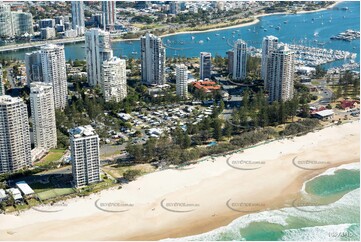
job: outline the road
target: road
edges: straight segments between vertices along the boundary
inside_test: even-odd
[[[312,102],[312,106],[318,107],[320,106],[324,106],[332,102],[332,99],[333,93],[331,89],[327,87],[327,83],[326,80],[322,80],[318,86],[316,87],[319,89],[321,97],[320,99],[313,103]]]
[[[26,43],[18,44],[14,44],[2,46],[0,48],[0,53],[3,52],[16,50],[30,48],[35,47],[39,47],[46,44],[51,44],[49,43],[55,44],[70,43],[81,42],[85,41],[85,37],[81,36],[83,37],[70,38],[62,39],[49,40],[43,41],[39,41]]]

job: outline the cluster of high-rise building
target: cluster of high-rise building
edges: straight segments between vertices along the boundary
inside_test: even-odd
[[[267,36],[263,38],[262,46],[261,69],[261,77],[264,81],[264,88],[269,95],[269,102],[285,100],[292,99],[293,95],[294,75],[294,53],[284,44],[280,44],[277,37],[273,36]],[[247,44],[244,40],[238,39],[234,44],[233,49],[227,52],[228,60],[228,71],[234,80],[243,80],[246,78],[247,70]],[[202,68],[206,69],[203,67],[202,54],[201,52],[201,80],[202,78]]]
[[[34,147],[48,150],[57,147],[57,133],[55,115],[55,109],[64,109],[68,102],[68,93],[64,45],[47,44],[32,52],[25,55],[27,84],[30,88],[31,123]],[[72,1],[72,28],[78,36],[85,34],[85,47],[87,74],[87,80],[90,87],[100,86],[106,102],[123,100],[127,95],[126,61],[113,55],[109,30],[113,31],[116,20],[116,7],[114,1],[102,1],[102,19],[103,29],[95,28],[85,31],[84,18],[84,7],[82,1]],[[0,173],[13,172],[31,166],[31,142],[27,107],[23,100],[5,95],[2,78],[1,64],[0,66]],[[265,89],[269,95],[269,101],[289,100],[293,97],[294,59],[292,51],[285,45],[280,45],[277,38],[273,36],[268,36],[263,39],[262,50],[261,73]],[[74,128],[69,131],[72,162],[73,166],[74,186],[79,187],[100,181],[99,137],[90,125]],[[143,84],[150,86],[162,86],[166,84],[165,71],[165,48],[160,37],[148,33],[140,38],[141,56],[141,80]],[[239,38],[234,44],[232,50],[227,52],[228,60],[228,71],[232,79],[242,81],[246,79],[247,73],[247,43]],[[9,5],[0,3],[0,36],[12,35],[24,32],[29,27],[20,19],[25,17],[19,12],[11,12]],[[188,67],[184,64],[176,64],[176,95],[184,99],[188,98]],[[212,78],[212,55],[208,52],[201,52],[199,74],[201,80]],[[61,20],[44,19],[39,22],[41,29],[55,28],[57,24],[63,25]],[[171,2],[171,12],[175,13],[179,11],[179,5]],[[12,24],[1,24],[6,22]]]
[[[32,35],[33,33],[33,23],[32,14],[19,11],[11,11],[11,8],[9,4],[3,3],[0,2],[0,37],[3,38],[11,38],[17,36]]]
[[[53,88],[55,108],[64,109],[67,104],[67,98],[68,94],[65,58],[64,46],[60,45],[48,44],[49,45],[42,46],[40,50],[34,51],[30,53],[26,53],[25,57],[25,61],[27,77],[27,82],[29,86],[31,82],[40,82],[51,83]]]
[[[122,100],[127,96],[126,73],[126,64],[125,60],[113,56],[113,51],[111,48],[110,36],[109,32],[96,28],[88,30],[85,34],[85,47],[87,63],[87,68],[88,84],[93,87],[99,85],[101,88],[106,102],[113,100],[118,102]]]

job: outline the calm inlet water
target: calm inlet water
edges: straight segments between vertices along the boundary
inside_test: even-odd
[[[348,29],[360,30],[360,2],[342,2],[333,9],[318,12],[302,14],[279,15],[267,16],[261,18],[259,23],[253,25],[209,32],[185,34],[179,34],[163,38],[163,42],[167,47],[167,57],[185,56],[186,57],[197,57],[201,51],[207,51],[212,53],[212,55],[218,54],[224,56],[226,55],[226,51],[230,49],[232,44],[236,39],[241,38],[247,41],[249,46],[260,48],[263,37],[269,35],[275,35],[283,42],[319,47],[330,49],[350,51],[359,54],[360,52],[360,40],[356,40],[349,42],[334,40],[330,40],[330,37]],[[139,58],[140,48],[139,40],[135,41],[113,42],[112,47],[116,56],[119,56]],[[67,59],[85,59],[84,43],[78,43],[76,44],[67,44],[65,51]],[[1,53],[1,55],[9,56],[20,59],[24,59],[24,54],[30,50],[18,50],[20,51],[8,53]],[[342,60],[335,63],[327,65],[327,67],[337,66],[344,63]],[[344,7],[348,7],[349,11],[341,10]],[[357,55],[357,61],[359,61],[359,55]],[[277,25],[281,28],[276,29]]]

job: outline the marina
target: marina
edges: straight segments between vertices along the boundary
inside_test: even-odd
[[[232,48],[232,43],[238,39],[242,39],[247,42],[248,46],[257,49],[261,48],[263,36],[273,35],[279,38],[279,41],[294,46],[299,53],[298,63],[312,66],[325,63],[325,68],[339,67],[348,62],[354,57],[354,62],[359,62],[360,58],[359,55],[352,55],[360,52],[360,44],[358,40],[346,41],[341,41],[331,40],[329,36],[335,36],[345,31],[345,26],[349,29],[356,30],[360,28],[360,23],[358,18],[360,6],[360,2],[342,2],[335,8],[317,12],[297,14],[284,14],[272,15],[261,17],[258,23],[248,26],[223,29],[218,29],[206,32],[188,33],[181,33],[163,37],[163,42],[166,47],[166,53],[169,58],[184,57],[198,57],[200,52],[209,52],[214,56],[218,55],[225,57],[228,50]],[[136,58],[140,58],[140,45],[139,40],[112,41],[112,47],[116,56],[126,56]],[[70,43],[65,45],[65,52],[67,60],[85,59],[85,53],[82,47],[85,43]],[[1,56],[24,60],[25,54],[33,49],[25,49],[12,52],[4,52]],[[340,9],[347,6],[348,10],[342,10]],[[327,20],[333,19],[331,23]],[[267,31],[263,31],[266,27]],[[288,34],[292,31],[292,35]],[[132,44],[132,48],[128,47]]]

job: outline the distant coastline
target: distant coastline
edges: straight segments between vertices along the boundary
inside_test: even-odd
[[[229,26],[217,28],[203,30],[189,31],[184,31],[160,35],[159,37],[163,37],[162,38],[176,35],[198,33],[202,33],[211,32],[229,29],[238,28],[253,25],[258,23],[262,17],[274,15],[287,15],[302,14],[318,12],[327,10],[333,8],[338,4],[345,1],[336,1],[336,2],[330,5],[325,8],[321,8],[316,10],[305,11],[301,11],[294,13],[287,12],[269,13],[265,13],[254,16],[254,20],[250,22]],[[118,38],[114,38],[113,40],[112,38],[112,42],[116,42],[133,41],[139,40],[139,38],[123,39]]]

